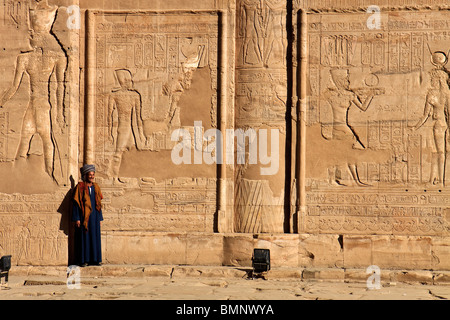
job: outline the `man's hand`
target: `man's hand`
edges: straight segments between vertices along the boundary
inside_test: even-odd
[[[77,222],[76,220],[76,227],[78,227],[79,228],[81,224],[79,219]]]

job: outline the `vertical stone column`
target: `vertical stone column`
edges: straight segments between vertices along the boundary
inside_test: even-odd
[[[69,105],[70,107],[68,111],[68,122],[70,125],[69,130],[69,164],[68,177],[72,176],[75,182],[79,173],[78,166],[78,153],[79,149],[78,139],[80,132],[79,120],[80,100],[80,85],[79,81],[80,77],[80,43],[81,15],[79,11],[79,0],[74,0],[72,4],[73,26],[69,31],[69,39],[70,47],[68,51],[68,71],[70,82],[68,87]]]
[[[286,147],[287,76],[286,0],[238,0],[236,8],[236,68],[235,133],[242,129],[240,133],[246,136],[244,145],[237,137],[236,158],[234,232],[263,233],[284,232],[285,214],[285,193],[289,187],[289,181],[286,185],[285,153]],[[240,154],[245,145],[245,162]],[[267,154],[260,148],[267,145]],[[263,158],[269,154],[271,162]]]
[[[220,115],[219,129],[222,133],[226,131],[227,125],[228,87],[228,61],[229,57],[228,52],[229,52],[228,43],[230,42],[228,28],[229,16],[227,10],[225,9],[219,11],[219,20],[221,33],[220,36],[220,50],[221,54],[220,69],[221,79],[220,86],[220,107],[219,105]],[[219,166],[219,188],[218,195],[219,199],[218,204],[218,232],[229,232],[232,224],[227,214],[227,170],[226,163],[221,163]],[[221,154],[226,154],[226,148],[224,144],[222,147]]]
[[[299,145],[299,151],[296,158],[297,162],[296,167],[298,168],[296,180],[298,185],[297,188],[298,210],[297,215],[299,233],[304,229],[304,218],[306,214],[306,188],[305,184],[306,174],[306,118],[305,114],[307,106],[307,75],[308,57],[307,24],[307,15],[305,10],[300,10],[298,15],[300,22],[300,49],[299,47],[300,54],[298,82],[297,81],[299,98],[298,103],[298,117],[297,141]]]
[[[86,56],[85,63],[86,67],[85,86],[85,112],[84,127],[85,125],[84,134],[84,163],[88,163],[93,164],[95,159],[94,155],[95,139],[95,60],[95,34],[94,13],[90,10],[86,10],[86,14],[85,18],[86,22],[86,41],[85,50]]]

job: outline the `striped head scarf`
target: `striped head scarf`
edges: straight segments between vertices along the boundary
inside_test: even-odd
[[[83,178],[87,173],[91,172],[95,172],[95,166],[93,165],[85,164],[81,169],[80,167],[80,171]]]

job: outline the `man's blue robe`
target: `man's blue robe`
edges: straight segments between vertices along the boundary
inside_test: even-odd
[[[76,260],[79,265],[88,264],[93,265],[97,265],[102,262],[101,243],[100,221],[103,221],[102,211],[96,210],[95,190],[94,186],[89,187],[90,199],[92,206],[92,211],[89,217],[88,224],[88,228],[87,232],[83,224],[83,215],[81,209],[75,201],[73,205],[72,220],[73,222],[80,221],[81,223],[80,227],[75,229],[75,250]]]

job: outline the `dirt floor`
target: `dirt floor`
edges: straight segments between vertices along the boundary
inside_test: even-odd
[[[249,277],[249,270],[244,268],[176,266],[103,266],[81,268],[79,277],[73,278],[74,273],[67,274],[67,267],[23,268],[12,273],[9,278],[8,286],[0,291],[0,306],[15,310],[24,318],[33,318],[42,312],[60,318],[62,310],[68,310],[69,314],[83,312],[91,318],[127,318],[144,315],[152,319],[246,319],[286,319],[301,318],[313,314],[318,319],[345,314],[345,318],[385,318],[388,313],[390,317],[401,319],[420,316],[428,317],[431,309],[435,315],[440,305],[443,315],[448,306],[437,300],[450,300],[450,286],[447,273],[383,271],[379,289],[368,289],[365,270],[354,270],[343,272],[331,270],[270,270],[267,279]],[[417,304],[418,300],[427,300],[433,303],[432,308]],[[411,305],[399,304],[399,300],[408,300]],[[337,276],[341,279],[315,279]],[[398,279],[409,279],[406,283]],[[394,299],[395,304],[387,305]]]
[[[369,289],[366,283],[361,281],[357,282],[310,280],[297,279],[293,278],[268,279],[230,276],[178,275],[157,275],[153,274],[148,276],[135,274],[121,275],[96,276],[91,272],[85,272],[82,268],[78,283],[74,281],[69,281],[65,273],[59,272],[53,275],[14,274],[10,275],[7,288],[0,289],[0,300],[71,300],[75,299],[128,300],[144,299],[159,300],[380,300],[445,300],[450,299],[450,285],[435,285],[415,283],[411,284],[404,283],[382,282],[379,289]]]

